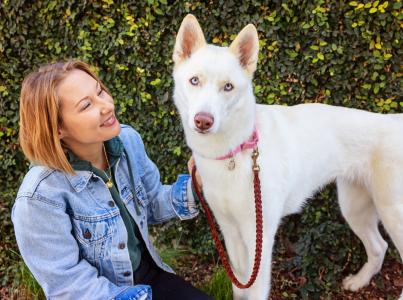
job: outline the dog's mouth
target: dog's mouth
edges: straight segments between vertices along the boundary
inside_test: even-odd
[[[202,130],[198,128],[194,128],[194,130],[198,133],[202,134],[203,135],[207,134],[211,131],[209,129],[205,130]]]

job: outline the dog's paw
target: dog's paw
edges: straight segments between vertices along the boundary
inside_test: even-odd
[[[369,284],[370,278],[369,279],[364,277],[365,276],[360,276],[360,274],[352,275],[352,274],[348,276],[343,280],[343,287],[345,290],[356,291],[365,286]]]

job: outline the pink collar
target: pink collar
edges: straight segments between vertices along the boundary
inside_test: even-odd
[[[219,160],[224,160],[230,158],[231,158],[240,152],[245,149],[252,149],[256,147],[258,140],[258,133],[256,127],[255,127],[251,137],[248,140],[237,147],[224,156],[222,156],[214,159]]]

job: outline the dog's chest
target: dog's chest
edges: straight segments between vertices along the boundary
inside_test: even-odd
[[[203,182],[203,190],[206,200],[213,211],[215,215],[230,218],[242,218],[247,216],[253,212],[254,206],[253,182],[252,165],[252,161],[248,155],[243,154],[235,157],[235,167],[231,171],[229,167],[229,160],[208,162],[201,163],[199,169]]]

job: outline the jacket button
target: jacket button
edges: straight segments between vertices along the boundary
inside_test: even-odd
[[[128,277],[132,274],[131,273],[130,271],[127,271],[123,273],[123,276]]]
[[[120,249],[124,249],[126,245],[124,244],[126,243],[119,243],[118,248]]]
[[[90,239],[92,236],[91,232],[87,229],[86,229],[83,235],[84,238],[86,239]]]
[[[108,204],[110,207],[114,207],[115,206],[115,202],[113,201],[109,201]]]

